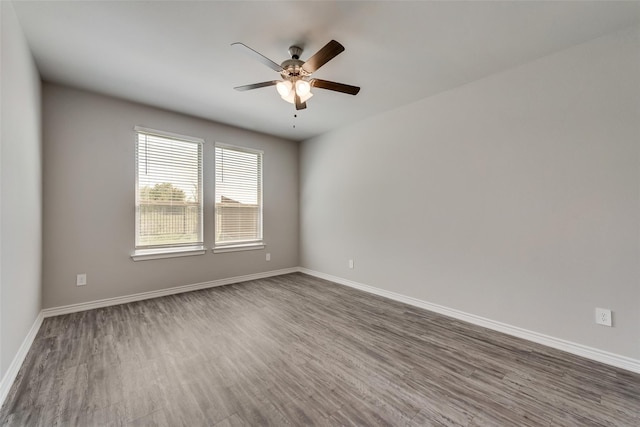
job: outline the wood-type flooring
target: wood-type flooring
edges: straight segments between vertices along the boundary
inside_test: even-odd
[[[297,273],[49,318],[45,319],[0,413],[0,426],[21,426],[385,426],[640,426],[640,375],[621,370],[303,274]]]

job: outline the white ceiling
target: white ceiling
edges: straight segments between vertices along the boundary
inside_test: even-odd
[[[65,84],[294,140],[303,140],[360,119],[416,101],[637,23],[640,19],[640,2],[415,2],[393,1],[320,2],[118,1],[14,1],[15,8],[43,80]],[[301,59],[305,60],[331,39],[339,41],[347,49],[315,73],[314,77],[360,86],[362,91],[355,97],[319,89],[294,120],[294,106],[281,100],[273,87],[244,92],[233,91],[234,86],[276,79],[277,73],[231,47],[231,43],[241,41],[278,63],[288,58],[287,48],[293,43],[305,47]]]

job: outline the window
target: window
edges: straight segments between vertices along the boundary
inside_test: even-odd
[[[262,152],[244,148],[215,144],[215,247],[220,250],[247,249],[263,247],[262,238]]]
[[[159,131],[136,127],[136,229],[135,244],[136,254],[183,252],[192,249],[204,251],[203,245],[202,212],[202,162],[203,140]]]

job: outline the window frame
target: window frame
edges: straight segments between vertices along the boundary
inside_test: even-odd
[[[204,149],[205,139],[139,126],[135,126],[134,131],[135,145],[134,143],[135,179],[135,215],[134,220],[135,224],[134,245],[134,250],[130,257],[135,261],[140,261],[154,259],[169,258],[196,255],[202,255],[206,253],[206,248],[204,245],[204,176]],[[190,143],[197,144],[198,150],[198,192],[199,214],[199,242],[194,242],[160,245],[139,245],[140,233],[139,205],[140,201],[140,183],[138,153],[138,147],[140,134],[148,135]]]
[[[212,252],[217,253],[243,251],[264,249],[266,245],[264,241],[264,151],[259,149],[218,142],[214,142],[214,198],[213,202],[214,214],[214,243],[212,248]],[[219,243],[217,240],[217,232],[218,210],[216,203],[218,191],[217,180],[217,150],[218,148],[243,152],[259,155],[259,175],[258,180],[259,190],[259,238],[251,240],[225,242]]]

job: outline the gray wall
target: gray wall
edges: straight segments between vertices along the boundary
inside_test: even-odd
[[[303,143],[301,153],[301,266],[322,272],[635,359],[640,359],[640,226],[640,46],[637,27],[617,33],[363,121]],[[612,308],[615,327],[607,328],[594,324],[594,307]],[[356,260],[354,270],[346,268],[349,258]]]
[[[11,3],[0,1],[1,13],[1,90],[0,208],[0,379],[4,375],[40,311],[41,293],[41,259],[42,189],[41,160],[42,154],[40,112],[41,106],[40,79]]]
[[[179,286],[298,266],[298,147],[296,143],[70,88],[44,83],[43,88],[44,177],[44,204],[43,307],[47,308]],[[208,250],[207,255],[135,262],[130,259],[134,246],[134,172],[134,125],[202,138],[206,141],[204,152],[204,204],[205,243],[209,248],[213,243],[213,171],[213,143],[219,142],[264,150],[264,238],[267,249],[241,252],[213,254]],[[87,273],[88,286],[75,287],[77,273]],[[271,262],[265,262],[265,252],[271,253]]]

